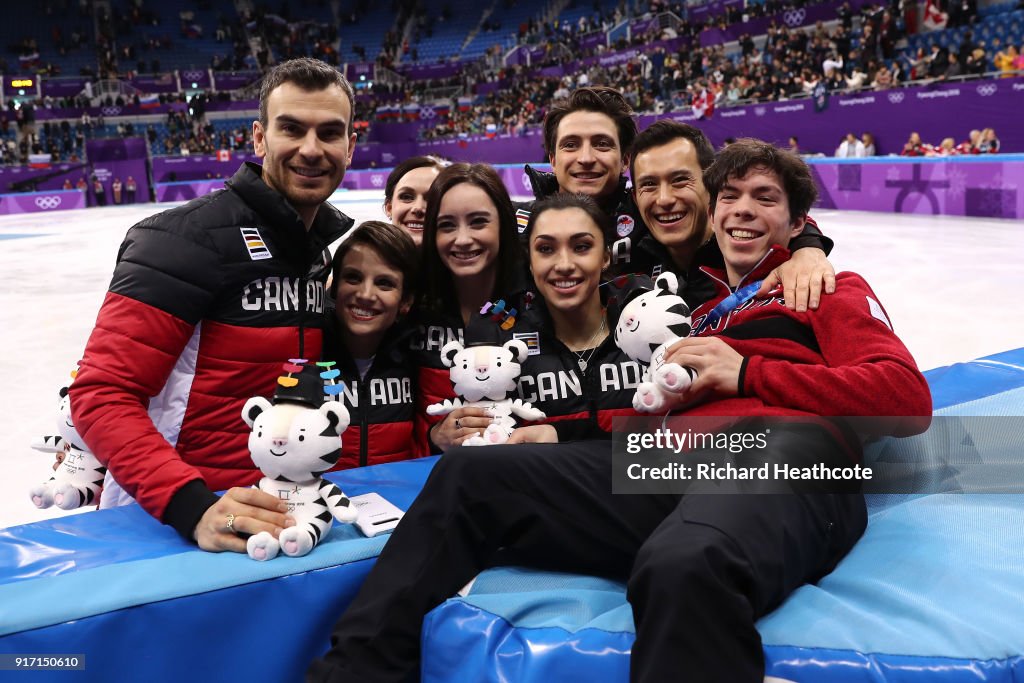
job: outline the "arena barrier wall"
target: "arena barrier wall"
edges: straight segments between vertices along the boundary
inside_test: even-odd
[[[858,159],[809,158],[820,195],[816,208],[897,213],[1017,219],[1024,218],[1024,192],[1019,187],[1018,179],[1024,178],[1024,155],[1001,155],[946,158],[915,158],[893,157]],[[156,182],[157,202],[186,201],[223,187],[225,180],[220,178],[173,182]],[[379,191],[383,201],[383,190],[390,169],[348,170],[342,185],[342,189]],[[498,164],[496,169],[513,197],[527,198],[533,196],[529,180],[520,164]],[[237,169],[238,162],[197,161],[186,165],[163,168],[179,168],[192,174],[207,175]],[[540,170],[551,170],[546,162],[533,165]]]
[[[349,526],[337,526],[309,556],[258,563],[243,555],[202,553],[133,505],[0,530],[0,654],[84,656],[84,671],[4,672],[4,680],[49,681],[124,680],[126,676],[155,681],[205,680],[300,681],[310,659],[327,648],[329,628],[355,594],[386,538],[366,539]],[[945,495],[873,502],[867,535],[835,572],[815,586],[803,586],[781,608],[760,622],[770,673],[804,683],[823,681],[887,683],[1017,681],[1024,672],[1024,604],[1022,496],[966,496],[952,504]],[[505,570],[482,574],[468,598],[449,601],[430,614],[425,624],[424,683],[512,680],[523,683],[581,680],[611,683],[625,682],[633,627],[621,584],[586,577]],[[927,372],[938,414],[981,415],[1020,414],[1024,404],[1024,348],[979,360]],[[436,459],[430,458],[330,474],[350,496],[375,490],[404,509],[412,502]]]
[[[56,211],[85,208],[87,204],[84,191],[77,190],[52,190],[54,191],[7,194],[0,195],[0,215]]]

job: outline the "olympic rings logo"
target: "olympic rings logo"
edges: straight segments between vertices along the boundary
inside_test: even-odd
[[[998,90],[998,85],[994,84],[983,84],[978,86],[976,90],[979,95],[983,97],[993,96]]]
[[[806,18],[806,12],[803,8],[786,11],[783,16],[783,20],[786,25],[790,27],[800,26]]]
[[[888,99],[890,103],[897,104],[901,103],[904,98],[904,92],[890,92],[888,95]]]
[[[765,115],[767,111],[767,108],[763,106],[757,106],[759,107],[755,107],[754,111],[756,115],[760,117]]]
[[[100,110],[104,116],[117,116],[121,114],[121,108],[117,106],[111,107],[105,107]]]
[[[60,196],[42,196],[34,198],[34,202],[37,207],[44,210],[50,210],[58,208],[62,201]]]
[[[426,107],[420,111],[420,119],[427,120],[432,119],[436,117],[436,111],[431,107]]]
[[[191,82],[200,80],[204,74],[202,71],[194,70],[185,71],[181,74],[184,79]]]
[[[384,177],[379,174],[372,174],[370,180],[372,185],[378,188],[384,185]]]

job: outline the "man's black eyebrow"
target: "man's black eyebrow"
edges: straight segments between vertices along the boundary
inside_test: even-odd
[[[300,120],[287,114],[280,114],[274,118],[277,123],[291,123],[305,128],[310,126]],[[347,129],[347,124],[345,120],[339,117],[338,119],[326,121],[315,127],[319,128],[333,126],[339,126],[343,129]]]
[[[681,169],[674,169],[665,174],[667,177],[672,178],[679,176],[684,176],[687,178],[694,178],[695,174],[687,169],[683,168]],[[636,182],[639,183],[648,180],[654,180],[663,177],[653,173],[645,173],[638,176]]]
[[[772,192],[780,194],[785,194],[781,188],[773,185],[764,185],[756,187],[751,190],[751,194],[755,194],[765,192]],[[721,191],[730,190],[734,191],[739,191],[737,187],[728,183],[727,183],[722,186]]]

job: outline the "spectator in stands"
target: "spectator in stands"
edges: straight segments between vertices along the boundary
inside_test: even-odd
[[[973,129],[969,133],[968,139],[960,143],[957,147],[959,154],[979,154],[978,148],[981,138],[981,131],[977,129]]]
[[[856,137],[855,133],[848,132],[837,149],[835,155],[836,157],[845,158],[863,157],[867,155],[864,143]]]
[[[95,173],[91,177],[95,206],[106,206],[106,198],[105,189],[103,183]]]
[[[431,184],[445,165],[440,159],[429,156],[417,156],[405,160],[396,166],[388,176],[385,187],[384,211],[389,221],[409,234],[418,249],[422,246],[424,223],[427,208],[426,197]]]
[[[959,154],[959,150],[956,148],[955,141],[952,137],[946,137],[940,142],[939,146],[932,150],[927,156],[951,156]]]
[[[963,68],[959,62],[957,54],[951,51],[948,55],[948,64],[945,71],[943,73],[939,78],[939,80],[948,80],[955,79],[963,75]]]
[[[973,76],[982,76],[987,70],[988,57],[983,45],[978,45],[972,50],[970,55],[965,63],[965,68],[967,73]]]
[[[868,132],[864,132],[862,135],[862,140],[864,148],[864,157],[872,157],[877,155],[877,152],[874,138],[872,133]]]
[[[891,71],[883,63],[876,71],[872,86],[876,90],[884,90],[893,86],[893,79]]]
[[[924,144],[921,139],[920,135],[916,132],[912,132],[908,140],[905,144],[901,153],[902,156],[925,156],[930,148],[930,146]]]
[[[950,0],[949,5],[949,18],[947,26],[951,28],[961,26],[973,24],[977,18],[977,0]]]
[[[932,44],[931,51],[928,57],[928,71],[926,76],[932,78],[940,78],[948,67],[949,62],[947,57],[948,51],[944,48],[937,44]]]
[[[982,132],[978,146],[978,152],[982,154],[991,153],[998,153],[1000,150],[1000,142],[993,128],[985,128]]]
[[[321,353],[326,247],[347,232],[353,222],[327,202],[352,160],[354,92],[340,72],[317,60],[302,59],[282,63],[264,75],[258,120],[253,123],[254,148],[263,165],[244,164],[212,203],[205,197],[143,221],[126,235],[111,283],[71,392],[75,425],[87,444],[125,491],[149,513],[204,550],[245,552],[246,540],[237,534],[278,533],[287,523],[285,503],[254,488],[234,488],[220,498],[213,491],[250,485],[261,479],[247,449],[248,431],[240,420],[242,404],[252,396],[270,394],[283,363],[297,356],[317,360]],[[282,287],[297,292],[298,301],[282,304]]]
[[[993,62],[996,69],[1002,73],[1001,78],[1012,78],[1017,67],[1017,63],[1019,55],[1016,47],[1009,43],[1006,48],[997,52],[993,58]]]

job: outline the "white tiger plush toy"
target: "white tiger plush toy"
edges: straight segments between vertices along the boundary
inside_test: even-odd
[[[501,444],[506,442],[517,424],[513,415],[525,420],[538,420],[546,417],[543,412],[518,398],[512,400],[507,396],[516,390],[516,382],[521,370],[521,363],[529,353],[524,341],[513,339],[499,346],[492,343],[469,344],[466,348],[457,340],[448,343],[441,350],[442,363],[450,368],[450,375],[457,398],[430,405],[426,408],[427,415],[445,415],[460,407],[483,407],[492,416],[492,422],[481,435],[476,435],[465,440],[461,445],[474,446]]]
[[[621,350],[634,360],[649,365],[633,397],[633,408],[639,412],[660,412],[676,408],[683,402],[680,395],[691,385],[696,376],[695,370],[664,361],[667,348],[680,339],[689,336],[691,329],[690,310],[678,292],[678,279],[672,272],[661,273],[652,288],[638,287],[632,290],[623,303],[614,333],[614,339]]]
[[[49,481],[33,487],[30,491],[31,501],[41,510],[55,505],[64,510],[76,509],[95,502],[102,487],[106,469],[86,447],[74,427],[71,415],[70,399],[68,395],[69,387],[60,388],[57,427],[59,436],[44,436],[30,444],[33,449],[50,453],[65,452],[64,458]]]
[[[284,529],[277,540],[266,531],[251,536],[247,542],[247,553],[253,559],[262,561],[272,559],[280,552],[296,557],[308,554],[330,530],[333,518],[343,523],[353,523],[359,512],[338,486],[320,476],[336,464],[341,454],[341,435],[350,423],[350,414],[340,401],[325,398],[324,375],[339,375],[337,370],[322,372],[314,365],[285,364],[286,375],[279,378],[273,404],[264,397],[251,397],[243,407],[242,418],[252,429],[248,443],[254,463],[265,475],[258,484],[258,488],[287,502],[288,512],[296,521],[295,526]]]

